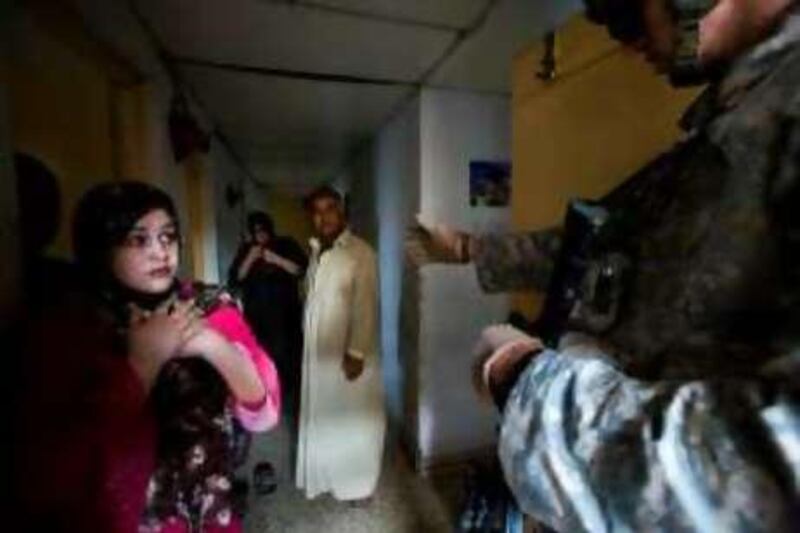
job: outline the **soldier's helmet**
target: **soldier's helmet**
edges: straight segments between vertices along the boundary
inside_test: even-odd
[[[677,40],[675,53],[670,70],[670,77],[673,84],[681,86],[707,82],[708,71],[700,63],[698,58],[700,21],[716,4],[717,0],[663,0],[672,14],[677,30]],[[584,0],[587,16],[591,21],[606,26],[611,36],[615,39],[627,44],[634,43],[646,36],[642,8],[643,0]]]

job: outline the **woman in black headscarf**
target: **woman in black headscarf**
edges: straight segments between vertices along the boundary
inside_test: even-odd
[[[258,339],[270,352],[278,367],[285,396],[284,404],[289,412],[296,412],[296,406],[301,368],[300,361],[302,350],[302,307],[298,285],[307,267],[307,256],[300,246],[291,238],[278,236],[275,231],[273,220],[264,212],[253,212],[248,217],[248,237],[241,246],[230,268],[229,279],[230,284],[241,288],[245,314]]]

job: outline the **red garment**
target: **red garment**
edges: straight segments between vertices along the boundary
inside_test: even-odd
[[[142,385],[127,361],[110,316],[106,316],[95,306],[73,302],[68,308],[35,327],[24,353],[26,359],[14,467],[18,503],[11,519],[18,522],[17,530],[131,533],[138,530],[145,504],[147,484],[154,470],[156,443],[155,420]],[[268,391],[267,398],[258,406],[236,406],[237,415],[249,429],[263,431],[277,423],[280,393],[274,365],[255,342],[239,312],[230,306],[219,310],[218,320],[210,317],[209,324],[253,358]],[[233,521],[224,531],[241,531],[240,523]]]
[[[20,503],[14,517],[22,520],[20,530],[119,532],[136,532],[145,500],[145,489],[155,461],[155,425],[142,385],[120,350],[111,319],[85,303],[72,303],[68,309],[49,317],[34,328],[24,352],[26,358],[18,444],[19,449],[14,466],[18,469],[15,477]]]

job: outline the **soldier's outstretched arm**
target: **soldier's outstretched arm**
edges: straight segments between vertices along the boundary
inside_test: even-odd
[[[489,293],[524,290],[546,291],[548,286],[561,245],[561,228],[554,228],[530,233],[515,233],[489,234],[471,237],[470,248],[470,257],[475,266],[479,281],[483,290]]]
[[[472,235],[441,224],[427,224],[419,221],[409,231],[406,241],[406,253],[411,262],[419,266],[432,263],[459,264],[474,263],[480,284],[486,292],[503,292],[519,290],[546,290],[561,244],[561,229],[556,228],[533,232],[525,232]]]

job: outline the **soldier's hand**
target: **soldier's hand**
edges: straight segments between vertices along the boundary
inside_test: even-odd
[[[480,396],[486,398],[490,397],[490,387],[502,385],[509,379],[518,363],[524,358],[529,358],[535,353],[541,351],[544,347],[540,339],[531,336],[507,324],[495,325],[485,328],[474,351],[476,356],[472,370],[473,384]]]
[[[434,263],[448,263],[455,264],[468,262],[470,258],[469,247],[470,236],[466,233],[454,229],[444,224],[427,224],[418,219],[416,224],[410,228],[407,234],[405,244],[406,254],[413,263],[419,266]]]

